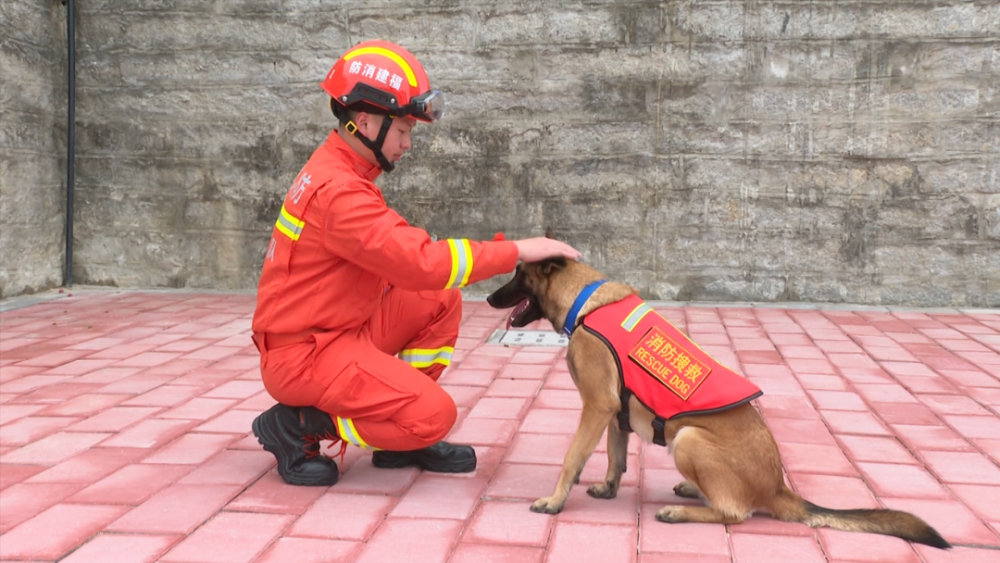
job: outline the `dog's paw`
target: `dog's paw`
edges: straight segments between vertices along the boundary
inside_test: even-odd
[[[674,493],[680,497],[696,499],[701,498],[701,493],[696,487],[687,481],[682,481],[673,488]]]
[[[538,499],[531,505],[530,510],[537,513],[556,514],[562,511],[564,503],[557,503],[553,497],[548,497],[546,498]]]
[[[684,514],[684,507],[676,506],[667,506],[660,510],[656,514],[656,519],[659,521],[669,523],[680,523],[689,521]]]
[[[591,485],[587,490],[588,495],[595,498],[608,499],[615,498],[617,494],[618,486],[611,486],[604,482]]]

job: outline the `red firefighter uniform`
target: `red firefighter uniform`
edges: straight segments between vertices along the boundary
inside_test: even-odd
[[[618,416],[623,430],[628,430],[627,402],[632,393],[644,405],[658,415],[654,421],[654,442],[664,446],[663,425],[666,420],[685,415],[710,413],[729,409],[759,397],[762,393],[756,385],[713,359],[637,296],[633,295],[621,301],[600,308],[587,315],[583,321],[584,328],[604,341],[615,356],[620,369],[623,383],[623,413]]]
[[[461,287],[515,269],[518,250],[513,242],[475,242],[464,239],[432,240],[425,231],[411,226],[387,206],[379,189],[371,182],[382,172],[353,151],[334,131],[305,165],[285,197],[265,257],[253,322],[254,339],[261,353],[261,371],[266,389],[277,401],[292,406],[315,406],[331,415],[343,440],[368,449],[411,450],[431,446],[448,434],[456,419],[456,404],[435,381],[450,362],[461,319]]]

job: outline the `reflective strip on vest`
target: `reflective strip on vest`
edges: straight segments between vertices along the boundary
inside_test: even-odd
[[[451,275],[445,289],[461,288],[468,284],[469,277],[471,273],[473,264],[473,259],[470,245],[467,239],[447,239],[451,251],[452,261],[452,266]]]
[[[380,448],[375,448],[366,443],[360,436],[356,429],[352,419],[346,418],[336,417],[336,420],[340,436],[348,442],[364,449],[378,450]]]
[[[632,332],[639,323],[647,314],[653,310],[649,305],[644,302],[636,307],[625,319],[620,325],[628,332]]]
[[[284,234],[294,241],[298,240],[305,224],[304,222],[298,219],[289,213],[283,205],[278,219],[276,222],[276,228]]]
[[[450,365],[450,363],[454,349],[448,346],[437,349],[408,349],[400,352],[400,359],[410,364],[416,368],[421,368],[428,367],[434,364],[440,364],[446,366]]]

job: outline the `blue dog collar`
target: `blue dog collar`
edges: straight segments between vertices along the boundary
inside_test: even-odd
[[[598,280],[585,286],[574,302],[567,316],[564,324],[563,333],[569,338],[575,328],[578,316],[585,303],[598,288],[606,282],[606,280]]]

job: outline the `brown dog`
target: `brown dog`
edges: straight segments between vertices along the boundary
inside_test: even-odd
[[[885,509],[834,510],[821,507],[804,500],[784,484],[778,447],[760,414],[746,399],[725,410],[670,417],[655,430],[653,424],[659,418],[634,396],[627,400],[627,423],[645,442],[665,441],[684,480],[673,488],[682,497],[703,499],[705,506],[666,506],[656,513],[658,521],[738,524],[758,509],[778,519],[844,530],[885,534],[940,548],[952,547],[933,528],[911,513]],[[589,487],[588,495],[598,498],[615,498],[626,466],[628,434],[620,420],[622,408],[622,363],[633,359],[612,354],[605,339],[582,327],[583,320],[569,327],[568,367],[582,398],[582,415],[553,495],[533,502],[531,511],[554,514],[562,511],[572,485],[577,482],[584,465],[607,428],[608,469],[605,480]],[[519,305],[511,314],[510,324],[519,328],[542,318],[549,320],[556,331],[562,331],[579,295],[590,284],[604,278],[598,271],[577,262],[555,259],[519,265],[513,279],[487,297],[491,307],[504,309]],[[607,282],[582,301],[575,319],[582,319],[600,308],[634,297],[636,290],[624,284]]]

